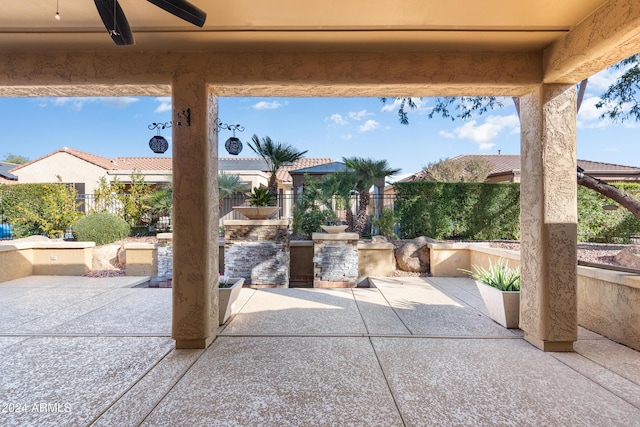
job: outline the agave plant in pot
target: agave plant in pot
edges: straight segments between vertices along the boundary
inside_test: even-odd
[[[254,187],[251,192],[247,193],[249,206],[237,206],[233,208],[249,219],[267,219],[274,215],[279,208],[275,205],[275,201],[266,187]]]
[[[519,324],[520,292],[520,274],[519,269],[510,269],[503,259],[499,259],[495,264],[490,261],[488,269],[477,265],[472,265],[473,271],[465,270],[461,270],[468,274],[475,279],[477,287],[482,297],[490,317],[498,323],[507,328],[518,328]]]

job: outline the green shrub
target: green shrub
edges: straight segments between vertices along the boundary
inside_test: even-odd
[[[73,224],[73,233],[75,238],[79,241],[93,241],[97,245],[104,245],[124,238],[128,236],[130,231],[130,227],[128,223],[119,217],[115,215],[107,213],[94,213],[86,216]]]
[[[394,232],[395,223],[396,219],[393,209],[387,207],[383,207],[380,213],[378,218],[373,218],[372,223],[372,227],[378,227],[379,231],[379,234],[388,238],[397,238]]]
[[[399,221],[403,238],[412,238],[420,236],[427,236],[437,239],[467,239],[474,240],[519,239],[519,184],[503,183],[482,183],[409,182],[395,184],[397,194],[395,203],[396,215]]]
[[[80,214],[77,210],[76,191],[68,185],[59,182],[51,184],[19,184],[7,186],[0,186],[0,208],[6,220],[12,225],[16,237],[19,238],[31,235],[46,235],[50,237],[60,237],[66,228],[79,218]]]
[[[621,207],[612,211],[603,209],[603,205],[615,205],[614,201],[586,187],[578,186],[578,241],[584,241],[614,243],[629,243],[632,236],[640,233],[640,221],[630,212],[626,209]],[[615,183],[612,185],[624,191],[630,196],[636,198],[640,197],[640,185],[636,183]]]

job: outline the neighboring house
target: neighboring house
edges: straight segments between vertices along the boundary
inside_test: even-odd
[[[453,161],[464,161],[472,159],[482,159],[492,164],[493,168],[487,178],[486,182],[520,182],[521,169],[520,164],[520,155],[509,155],[498,154],[494,155],[462,155],[452,158]],[[583,169],[584,173],[605,182],[616,182],[625,181],[640,182],[640,167],[629,166],[578,159],[576,164]],[[421,171],[400,181],[401,182],[419,181],[424,180],[424,172]]]
[[[19,165],[17,165],[12,163],[0,162],[0,184],[13,184],[17,183],[18,177],[10,173],[9,171]]]
[[[61,149],[11,169],[11,173],[17,176],[20,183],[41,183],[58,182],[58,176],[63,183],[73,184],[79,194],[93,194],[97,188],[100,178],[106,177],[109,182],[113,181],[116,177],[125,184],[129,182],[131,173],[135,170],[140,171],[145,177],[145,181],[158,184],[168,182],[168,176],[171,172],[171,158],[115,158],[111,159],[82,151],[65,147]]]
[[[493,170],[489,173],[486,182],[520,182],[521,175],[520,160],[520,155],[508,155],[498,154],[496,155],[462,155],[452,158],[453,161],[463,161],[471,159],[484,159],[493,165]],[[640,167],[629,166],[578,159],[576,164],[583,169],[584,173],[605,182],[640,182]],[[424,180],[425,175],[424,171],[420,171],[397,182],[403,182],[420,181]],[[385,195],[392,195],[396,193],[391,184],[385,188]]]
[[[143,175],[146,182],[157,184],[167,183],[171,178],[173,160],[169,157],[122,157],[108,158],[74,149],[65,147],[22,165],[12,165],[6,175],[15,176],[20,183],[39,183],[58,182],[58,176],[63,183],[73,184],[79,194],[93,194],[97,188],[100,178],[104,177],[110,182],[116,178],[125,185],[130,182],[130,176],[134,171]],[[239,175],[249,188],[267,186],[270,174],[268,163],[261,158],[218,158],[218,168],[220,172]],[[281,167],[277,175],[279,194],[283,194],[286,206],[283,206],[283,215],[288,218],[291,206],[293,178],[287,173],[292,170],[310,167],[332,162],[331,158],[302,158],[289,165]]]

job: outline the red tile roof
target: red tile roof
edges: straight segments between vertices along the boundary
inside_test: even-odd
[[[65,147],[58,150],[19,166],[10,171],[14,171],[31,164],[58,153],[64,152],[83,160],[108,170],[138,170],[142,171],[157,170],[161,170],[172,171],[172,157],[117,157],[112,159],[70,148]],[[278,181],[287,182],[292,182],[292,179],[288,172],[290,170],[300,169],[332,162],[332,158],[303,158],[295,161],[293,164],[281,167],[277,174]],[[256,158],[242,158],[235,157],[231,158],[221,158],[218,160],[233,161],[239,161],[256,160]],[[266,164],[264,171],[268,171]]]

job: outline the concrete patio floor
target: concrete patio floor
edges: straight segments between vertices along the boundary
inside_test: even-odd
[[[320,426],[331,425],[406,426],[455,425],[478,426],[640,426],[640,353],[581,328],[575,353],[543,353],[523,340],[521,330],[506,330],[488,318],[472,280],[455,278],[373,278],[376,288],[319,290],[307,289],[242,290],[239,313],[224,327],[208,350],[175,350],[171,337],[171,289],[135,288],[141,279],[33,276],[0,284],[0,426],[281,426]]]

